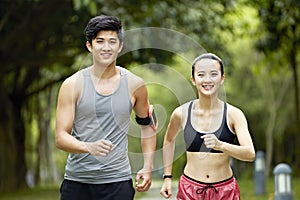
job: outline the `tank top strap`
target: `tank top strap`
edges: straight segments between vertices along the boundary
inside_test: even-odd
[[[227,124],[227,103],[225,102],[223,102],[224,104],[223,116],[222,123],[222,127]]]
[[[191,101],[188,108],[188,113],[187,117],[186,126],[188,126],[192,127],[191,122],[191,117],[193,102],[195,101]],[[224,102],[223,114],[222,118],[222,122],[220,127],[223,127],[225,123],[226,125],[227,121],[227,104],[228,103]]]
[[[191,124],[191,114],[193,103],[195,101],[191,101],[188,108],[188,112],[187,117],[186,126],[192,127]]]
[[[87,67],[83,69],[82,68],[82,73],[84,77],[90,77],[90,75],[89,71],[91,67]]]
[[[120,71],[120,75],[123,76],[127,74],[127,70],[125,68],[121,67],[119,67]]]
[[[120,86],[118,87],[123,88],[123,91],[128,93],[129,92],[128,85],[127,75],[128,73],[127,69],[126,69],[122,67],[118,67],[120,70]]]
[[[91,67],[87,67],[83,69],[82,68],[82,73],[84,77],[90,77],[90,71],[89,71]],[[127,74],[127,70],[126,69],[122,67],[118,67],[120,70],[120,75],[122,76]]]

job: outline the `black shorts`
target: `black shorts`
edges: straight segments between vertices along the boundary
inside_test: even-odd
[[[61,185],[60,190],[61,200],[121,200],[119,199],[126,200],[133,200],[135,192],[135,191],[133,187],[132,180],[111,183],[101,184],[90,184],[82,183],[65,179],[64,179]]]

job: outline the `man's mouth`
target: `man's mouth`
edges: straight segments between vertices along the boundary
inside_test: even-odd
[[[110,53],[103,53],[99,55],[103,56],[101,57],[107,58],[111,57],[112,54]]]

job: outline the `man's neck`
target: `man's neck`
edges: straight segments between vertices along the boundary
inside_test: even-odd
[[[113,63],[108,66],[94,65],[93,65],[91,69],[91,72],[93,76],[98,78],[99,79],[108,79],[112,77],[118,73],[118,70],[115,64],[116,63]]]

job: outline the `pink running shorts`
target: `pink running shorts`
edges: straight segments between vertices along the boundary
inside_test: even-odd
[[[180,177],[179,183],[178,181],[178,191],[176,199],[179,200],[240,200],[240,192],[236,179],[232,176],[231,178],[215,183],[205,183],[194,180],[184,174]]]

